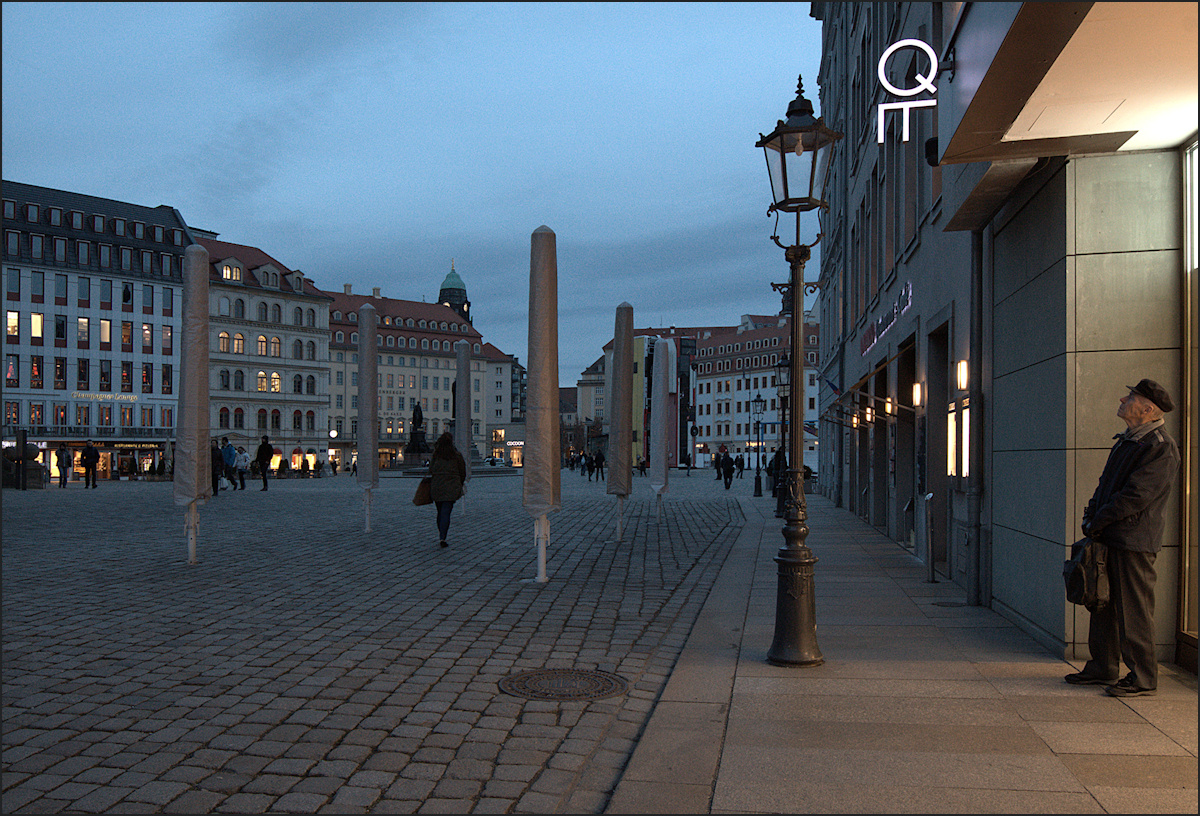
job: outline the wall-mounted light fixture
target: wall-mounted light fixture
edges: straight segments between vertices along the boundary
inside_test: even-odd
[[[912,403],[914,408],[919,408],[922,404],[922,384],[919,382],[914,382],[912,388]]]
[[[967,360],[959,360],[957,364],[957,386],[959,391],[965,391],[968,389],[969,381],[968,364]]]
[[[867,423],[873,423],[874,419],[874,412],[872,406],[867,406],[865,410],[865,419]]]
[[[893,400],[888,396],[885,401],[885,413],[890,416],[894,414],[894,407]]]
[[[856,411],[852,416],[852,428],[859,428],[859,417]]]

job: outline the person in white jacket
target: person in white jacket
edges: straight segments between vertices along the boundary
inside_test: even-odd
[[[235,471],[240,483],[240,489],[245,490],[245,477],[247,472],[250,468],[250,458],[248,453],[243,446],[238,446],[234,467]]]

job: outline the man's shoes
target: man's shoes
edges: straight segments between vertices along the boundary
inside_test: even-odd
[[[443,539],[439,541],[439,546],[443,548],[449,547],[448,546],[448,542],[444,539]]]
[[[1110,685],[1114,683],[1113,679],[1100,678],[1083,672],[1079,672],[1066,675],[1064,679],[1066,683],[1074,685]]]
[[[261,492],[267,491],[268,488],[264,487],[260,489],[260,493]]]
[[[1116,697],[1151,696],[1156,695],[1156,688],[1145,688],[1136,686],[1132,673],[1116,683],[1105,687],[1106,694]]]

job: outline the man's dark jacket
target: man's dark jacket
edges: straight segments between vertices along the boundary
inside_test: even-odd
[[[1096,490],[1083,515],[1083,533],[1111,546],[1136,552],[1158,552],[1161,548],[1165,506],[1177,473],[1180,460],[1176,444],[1160,425],[1135,441],[1120,433],[1110,453]]]

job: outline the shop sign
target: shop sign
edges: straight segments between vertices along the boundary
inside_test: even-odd
[[[873,347],[894,324],[898,318],[910,308],[912,297],[912,283],[906,281],[892,307],[867,326],[860,339],[861,355],[866,355]]]
[[[506,442],[506,446],[511,447],[523,447],[524,442],[519,440],[509,440]]]
[[[102,400],[113,401],[138,402],[138,396],[130,394],[96,393],[76,391],[72,393],[72,399],[79,400]]]
[[[887,92],[897,97],[911,97],[926,91],[933,96],[937,90],[932,80],[938,75],[939,62],[935,50],[925,42],[915,39],[904,39],[893,44],[884,51],[878,63],[877,73],[880,83]],[[895,52],[902,49],[915,49],[923,51],[930,60],[929,74],[925,75],[918,73],[914,76],[918,86],[914,88],[898,88],[888,80],[885,69],[888,60]],[[925,99],[883,103],[878,105],[877,141],[881,145],[884,141],[885,123],[885,114],[889,111],[898,110],[902,111],[902,142],[908,142],[910,129],[910,109],[936,106],[936,100],[931,98]]]

